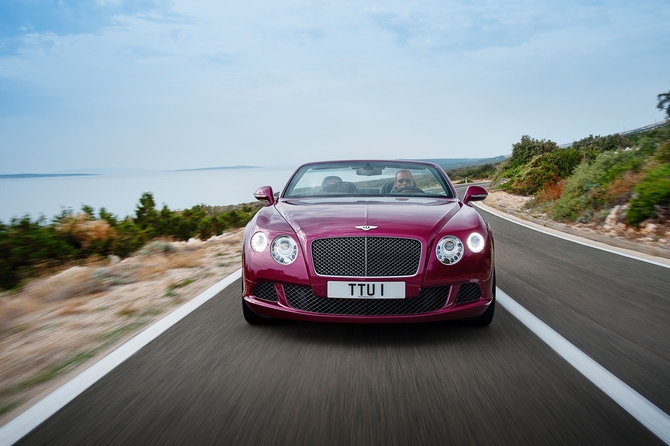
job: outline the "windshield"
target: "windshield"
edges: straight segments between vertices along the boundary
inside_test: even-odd
[[[359,196],[377,196],[394,195],[455,198],[450,187],[439,172],[432,166],[412,163],[394,162],[387,163],[377,162],[361,162],[357,163],[332,163],[314,164],[303,166],[292,178],[286,189],[284,198],[293,198],[354,195]]]

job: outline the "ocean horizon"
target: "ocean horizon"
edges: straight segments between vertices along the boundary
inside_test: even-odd
[[[0,221],[7,224],[13,219],[29,215],[33,221],[42,215],[50,220],[68,208],[78,213],[84,205],[94,207],[96,217],[102,207],[120,218],[134,214],[140,198],[144,192],[152,192],[158,210],[165,204],[171,209],[187,209],[199,204],[218,206],[233,205],[255,201],[254,192],[258,187],[268,185],[276,191],[281,190],[295,169],[287,167],[276,168],[240,166],[240,168],[183,170],[177,171],[149,171],[103,174],[71,175],[73,174],[0,177]]]

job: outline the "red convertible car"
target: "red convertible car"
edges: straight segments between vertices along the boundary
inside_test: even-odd
[[[256,198],[267,203],[246,226],[243,244],[243,282],[242,309],[247,323],[258,324],[276,318],[310,321],[361,323],[395,323],[466,319],[477,325],[486,326],[492,321],[495,305],[494,243],[490,227],[469,203],[487,198],[486,190],[478,186],[469,186],[462,201],[445,172],[436,164],[408,161],[322,161],[306,164],[296,170],[281,193],[275,195],[271,187],[261,187],[255,193]]]

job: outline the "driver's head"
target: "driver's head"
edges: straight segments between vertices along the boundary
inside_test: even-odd
[[[343,182],[341,178],[337,176],[328,176],[323,179],[322,184],[322,192],[341,192]]]
[[[413,178],[411,172],[408,170],[403,169],[396,172],[395,177],[395,181],[394,185],[396,190],[404,187],[415,186]]]

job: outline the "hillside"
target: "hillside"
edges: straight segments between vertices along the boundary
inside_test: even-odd
[[[624,235],[667,247],[670,231],[670,122],[661,127],[629,135],[589,136],[574,142],[569,148],[561,148],[553,141],[523,136],[519,142],[513,145],[512,155],[498,166],[492,182],[492,189],[529,197],[525,207],[530,213],[544,216],[559,222],[578,224],[609,235]]]

